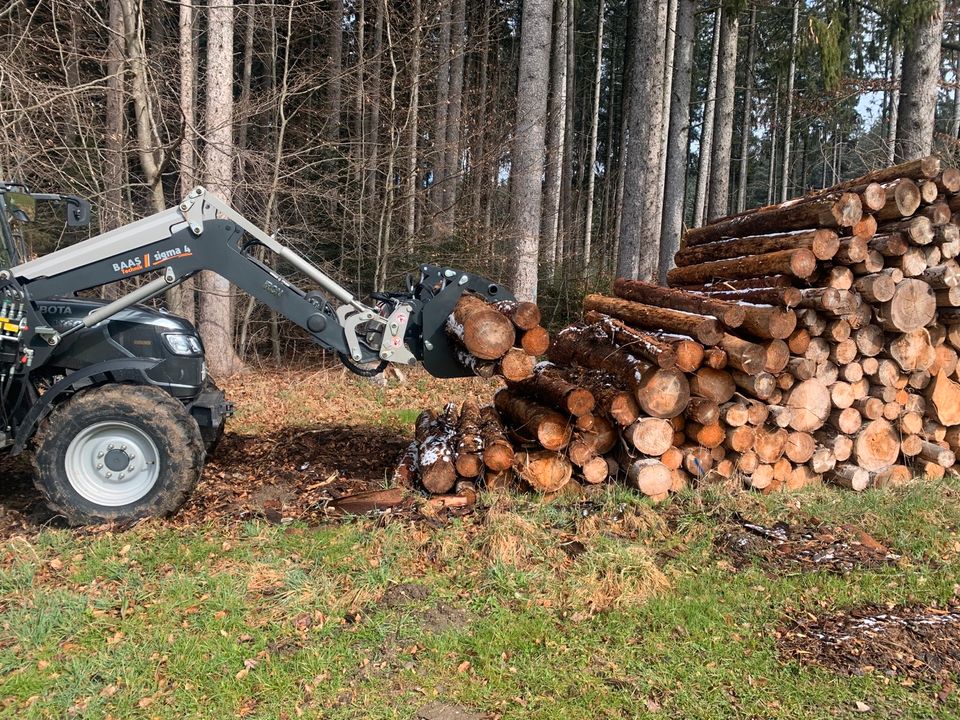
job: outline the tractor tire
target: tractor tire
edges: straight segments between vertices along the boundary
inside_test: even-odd
[[[197,424],[180,402],[162,390],[148,385],[126,385],[110,384],[80,392],[56,408],[43,423],[36,435],[34,452],[35,482],[50,508],[62,516],[73,526],[169,515],[183,504],[199,480],[205,456],[205,448]]]

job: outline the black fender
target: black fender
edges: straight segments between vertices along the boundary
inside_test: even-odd
[[[159,364],[163,360],[151,358],[114,358],[72,372],[49,388],[33,405],[17,428],[15,442],[11,450],[11,455],[18,455],[23,451],[39,424],[53,408],[56,400],[65,393],[74,389],[77,384],[100,375],[106,376],[110,381],[121,382],[125,380],[144,383],[145,378],[144,373]]]

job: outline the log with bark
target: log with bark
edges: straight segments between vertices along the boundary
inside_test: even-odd
[[[415,424],[415,431],[418,447],[420,481],[424,488],[432,493],[439,494],[447,492],[453,488],[457,478],[454,462],[455,451],[454,444],[457,426],[457,422],[455,405],[449,403],[442,414],[438,415],[428,410],[421,413]]]

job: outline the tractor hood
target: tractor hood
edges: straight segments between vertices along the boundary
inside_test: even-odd
[[[50,325],[59,331],[66,330],[92,311],[106,305],[107,301],[72,298],[50,298],[36,301],[39,310]],[[116,314],[107,321],[108,324],[119,323],[130,325],[146,325],[154,327],[158,332],[178,332],[195,336],[197,334],[193,325],[186,320],[177,316],[141,305],[136,305]]]

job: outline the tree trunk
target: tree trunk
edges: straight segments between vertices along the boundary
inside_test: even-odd
[[[784,148],[781,181],[781,202],[785,202],[789,198],[792,125],[793,117],[793,100],[795,76],[796,72],[797,41],[800,0],[794,0],[793,5],[790,48],[790,59],[787,82],[787,94],[784,124]]]
[[[752,113],[754,78],[754,67],[756,55],[756,37],[757,7],[754,3],[751,7],[750,20],[750,31],[748,43],[746,64],[744,68],[745,78],[745,85],[743,111],[741,126],[741,143],[739,164],[738,191],[736,207],[738,213],[746,210],[747,198],[750,145],[752,134]]]
[[[603,41],[604,31],[604,20],[605,4],[604,0],[598,0],[597,10],[596,37],[595,70],[592,89],[593,95],[589,138],[588,143],[588,157],[584,169],[587,175],[586,204],[584,223],[583,266],[588,267],[591,262],[593,225],[594,198],[596,175],[596,161],[601,91]]]
[[[404,222],[408,255],[413,255],[415,250],[418,186],[419,101],[422,31],[421,0],[413,0],[412,21],[413,30],[410,66],[410,96],[408,113],[407,168]],[[342,1],[336,0],[338,4]]]
[[[145,38],[146,30],[142,4],[137,3],[133,0],[120,0],[123,17],[127,54],[131,75],[130,95],[133,101],[138,152],[145,182],[150,192],[152,211],[157,212],[164,210],[166,205],[159,171],[161,164],[158,153],[160,141],[154,122],[150,83],[149,84]]]
[[[689,113],[695,25],[695,0],[678,0],[673,65],[673,78],[671,87],[670,120],[667,147],[667,157],[664,178],[664,196],[659,255],[659,276],[661,283],[666,283],[666,274],[673,266],[674,256],[679,249],[682,234],[687,180],[688,142],[690,119]]]
[[[451,15],[451,51],[449,85],[449,102],[446,121],[446,138],[443,157],[443,205],[440,224],[445,236],[452,234],[455,227],[455,207],[457,200],[460,173],[462,100],[463,96],[466,22],[465,17],[465,0],[454,0]]]
[[[327,80],[328,84],[328,116],[326,124],[328,138],[333,142],[338,142],[340,134],[340,121],[342,109],[342,85],[341,80],[343,48],[343,17],[344,13],[343,0],[330,0],[331,9],[328,36]]]
[[[708,183],[710,175],[710,163],[712,156],[712,146],[714,134],[715,111],[722,16],[722,7],[715,10],[709,70],[706,85],[698,154],[699,158],[696,197],[693,221],[694,226],[702,225],[706,218],[707,212]]]
[[[722,11],[721,16],[720,42],[718,51],[714,130],[710,168],[710,182],[708,196],[708,217],[717,217],[728,213],[730,168],[732,149],[733,124],[736,86],[737,50],[739,23],[739,17],[736,12]]]
[[[574,160],[573,153],[575,129],[574,115],[576,96],[575,74],[576,70],[575,39],[575,0],[565,0],[566,18],[563,26],[566,33],[566,66],[565,77],[566,81],[564,123],[563,160],[561,168],[561,197],[559,217],[560,224],[558,242],[557,263],[561,264],[568,255],[574,255],[574,223],[572,211],[573,205],[573,174]],[[567,246],[566,255],[563,246]]]
[[[452,5],[453,0],[440,0],[439,19],[439,42],[437,50],[439,63],[437,74],[435,92],[435,112],[432,143],[433,158],[431,168],[432,178],[429,194],[432,217],[433,234],[436,236],[443,231],[440,226],[441,216],[446,203],[445,194],[446,190],[444,174],[445,168],[447,127],[449,108]]]
[[[126,100],[124,85],[124,38],[123,15],[119,0],[110,0],[108,9],[111,34],[109,40],[107,54],[107,90],[105,100],[106,130],[105,135],[104,184],[104,206],[101,212],[101,231],[105,232],[123,225],[127,219],[124,210],[124,186],[126,182],[125,130],[124,111]],[[190,0],[186,0],[181,7],[181,17],[185,7],[191,13]],[[183,70],[189,66],[183,65]]]
[[[661,148],[665,29],[659,19],[661,3],[650,0],[630,0],[630,12],[636,30],[630,78],[629,140],[625,165],[624,197],[617,270],[617,276],[653,280],[657,273],[662,191],[659,180],[659,155]]]
[[[934,0],[932,11],[928,16],[916,22],[905,44],[900,92],[895,155],[897,162],[930,154],[935,126],[935,114],[940,77],[940,55],[945,5],[945,0]]]
[[[662,140],[660,155],[659,175],[661,187],[666,174],[666,167],[669,139],[672,129],[670,124],[671,112],[672,87],[674,76],[673,68],[675,51],[678,13],[678,0],[668,0],[665,12],[666,32],[665,39],[663,92],[661,110],[663,127],[661,132]],[[659,221],[662,228],[662,216]]]
[[[512,230],[516,239],[512,261],[511,286],[519,298],[535,301],[537,296],[539,239],[542,198],[542,178],[544,167],[544,148],[549,80],[549,60],[551,45],[552,3],[545,0],[528,0],[523,7],[517,98],[516,124],[512,149],[510,213]]]
[[[233,160],[233,37],[234,17],[233,0],[224,0],[208,8],[206,93],[206,108],[205,187],[228,204],[231,200],[233,180],[232,164]],[[212,272],[206,270],[201,277],[200,331],[206,345],[208,362],[212,373],[219,376],[227,376],[237,371],[241,364],[234,348],[234,331],[232,305],[232,290],[229,282]]]
[[[772,204],[775,198],[776,184],[776,164],[779,126],[778,120],[779,112],[780,90],[780,79],[778,76],[775,88],[774,103],[771,117],[769,134],[770,138],[769,147],[769,158],[767,192],[767,203]],[[825,159],[823,165],[824,170],[823,179],[820,185],[826,185],[826,172],[827,164]]]
[[[552,276],[556,268],[562,264],[563,258],[558,256],[558,234],[560,229],[561,193],[563,174],[570,170],[563,164],[567,105],[567,58],[566,5],[569,0],[558,0],[554,8],[552,47],[550,61],[550,93],[548,103],[548,114],[544,192],[544,201],[542,211],[542,237],[545,245],[542,250],[544,267],[548,276]]]
[[[891,42],[891,60],[890,101],[889,114],[887,122],[886,148],[888,165],[893,165],[896,161],[896,143],[901,85],[902,79],[902,63],[903,55],[898,33],[894,33]]]
[[[184,134],[180,147],[180,198],[186,197],[198,182],[197,157],[196,100],[196,59],[194,55],[195,29],[195,13],[192,0],[182,0],[180,5],[179,26],[180,94],[180,108],[184,118]],[[174,314],[183,317],[192,323],[196,322],[195,282],[193,278],[185,281],[171,292],[171,308]]]

